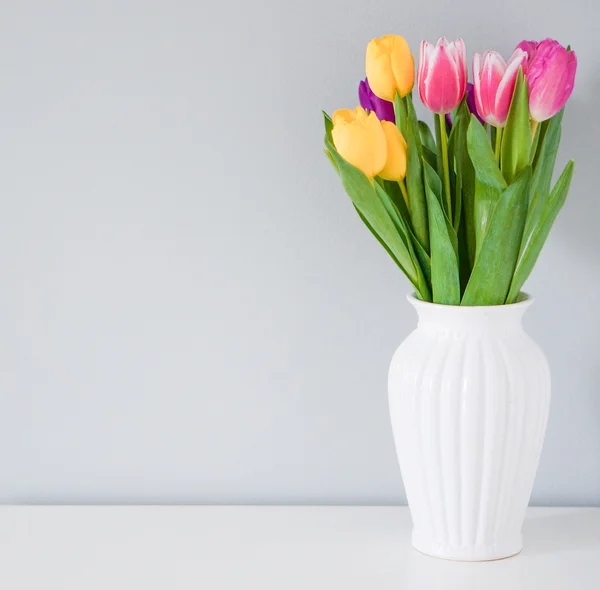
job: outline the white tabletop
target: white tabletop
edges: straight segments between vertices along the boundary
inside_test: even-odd
[[[4,590],[132,590],[136,589],[271,590],[373,590],[382,589],[405,590],[539,590],[598,590],[600,586],[600,509],[531,508],[525,526],[525,548],[521,556],[490,563],[457,563],[430,558],[412,551],[410,544],[410,518],[406,508],[392,507],[0,507],[0,588]]]

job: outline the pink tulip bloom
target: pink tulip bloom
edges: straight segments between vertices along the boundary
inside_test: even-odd
[[[418,87],[421,100],[434,113],[445,114],[456,108],[460,103],[465,95],[467,80],[466,50],[462,38],[450,43],[442,36],[436,46],[426,41],[421,42],[418,75]]]
[[[573,90],[577,64],[577,59],[574,51],[569,51],[557,42],[551,39],[545,39],[539,43],[523,41],[518,47],[525,48],[528,54],[529,64],[527,79],[529,90],[529,100],[530,116],[534,121],[541,122],[554,116],[564,107]]]
[[[517,45],[516,49],[520,49],[524,51],[528,54],[528,64],[530,64],[533,57],[538,44],[538,42],[534,41],[529,41],[525,40]]]
[[[527,65],[527,53],[521,49],[517,48],[507,63],[496,51],[486,51],[483,55],[475,54],[473,60],[473,73],[475,89],[475,96],[477,111],[484,121],[496,127],[505,127],[518,73],[520,66],[526,73]]]

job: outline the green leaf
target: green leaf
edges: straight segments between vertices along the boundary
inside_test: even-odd
[[[561,138],[562,128],[563,109],[548,122],[535,160],[531,189],[531,194],[532,204],[537,202],[538,206],[544,207],[543,201],[549,194],[556,159]]]
[[[337,165],[337,164],[331,153],[326,149],[324,149],[324,151],[329,160],[337,174],[339,175],[339,171]]]
[[[465,242],[464,246],[459,253],[459,259],[461,267],[461,284],[465,285],[474,263],[476,248],[475,219],[474,208],[475,182],[475,174],[473,166],[468,154],[467,135],[471,115],[465,98],[457,110],[452,130],[454,145],[455,143],[454,154],[456,174],[456,193],[455,230],[462,235]],[[462,225],[464,225],[464,231],[460,231]]]
[[[533,136],[530,149],[529,162],[532,167],[534,162],[538,149],[542,127],[542,125],[538,124],[535,130],[534,136]]]
[[[530,235],[523,235],[523,243],[507,299],[507,304],[516,301],[522,287],[530,274],[535,264],[553,224],[566,199],[573,174],[574,162],[570,160],[555,185],[546,204],[541,218],[534,228]]]
[[[425,252],[429,252],[429,236],[426,199],[423,180],[422,157],[422,149],[417,119],[410,95],[406,95],[404,103],[407,113],[407,124],[405,137],[408,146],[407,155],[407,171],[405,180],[408,194],[409,208],[413,230]]]
[[[333,123],[331,117],[324,111],[322,111],[323,117],[324,117],[324,121],[325,131],[326,137],[331,137],[331,132],[333,128]]]
[[[455,305],[460,304],[460,288],[459,269],[457,251],[457,240],[453,228],[443,210],[441,204],[442,184],[435,170],[424,160],[425,182],[430,231],[431,257],[431,278],[433,302],[442,304]]]
[[[386,249],[393,253],[393,257],[401,267],[412,284],[418,289],[418,274],[409,251],[406,245],[381,201],[377,193],[374,182],[370,180],[359,170],[341,157],[330,140],[326,137],[326,146],[337,166],[344,188],[356,207],[382,242],[386,244]]]
[[[354,204],[354,208],[365,225],[380,244],[386,251],[392,259],[404,274],[407,274],[404,268],[397,259],[387,245],[373,228],[357,207]]]
[[[539,133],[539,137],[538,142],[532,162],[532,167],[534,171],[536,167],[539,160],[540,151],[544,143],[545,136],[548,129],[550,123],[552,119],[550,119],[538,124]]]
[[[529,119],[529,109],[527,84],[523,75],[522,68],[518,74],[509,112],[502,138],[502,144],[500,161],[502,173],[509,185],[516,177],[529,163],[531,144],[531,133]]]
[[[410,129],[415,138],[415,145],[417,146],[419,157],[422,157],[422,145],[418,121],[411,94],[407,94],[404,98],[404,103],[406,108],[407,114],[407,127],[410,127]]]
[[[407,114],[406,107],[403,101],[398,92],[396,93],[393,104],[396,123],[397,128],[401,131],[401,133],[405,136],[407,128]]]
[[[471,306],[500,305],[506,302],[507,297],[515,269],[522,239],[527,207],[527,191],[531,176],[531,168],[527,167],[502,194],[493,213],[473,270],[460,305]]]
[[[454,229],[458,234],[458,229],[460,225],[462,212],[462,176],[458,174],[457,157],[459,153],[458,137],[463,117],[459,106],[455,110],[453,116],[453,122],[448,141],[450,177],[454,199],[452,215]]]
[[[437,154],[431,151],[428,147],[424,146],[422,148],[423,152],[423,156],[425,159],[434,169],[435,170],[437,166]]]
[[[442,144],[440,118],[436,115],[434,115],[434,126],[436,142],[436,165],[434,168],[441,179],[443,176],[443,167]]]
[[[421,141],[423,146],[429,150],[435,155],[437,151],[437,148],[434,137],[431,130],[426,122],[419,120],[418,123]]]
[[[428,254],[423,248],[419,242],[414,232],[410,218],[410,214],[403,197],[398,183],[394,181],[382,180],[382,186],[398,210],[405,223],[413,248],[426,280],[429,286],[431,279],[430,258]]]
[[[458,108],[452,133],[456,133],[455,142],[455,162],[457,181],[457,202],[460,198],[461,207],[456,209],[456,218],[461,213],[456,232],[461,234],[465,242],[464,247],[459,254],[461,269],[461,282],[464,286],[474,264],[476,247],[474,201],[475,191],[475,174],[472,162],[469,157],[467,143],[467,133],[471,116],[465,99]]]
[[[429,255],[423,248],[416,237],[413,231],[409,228],[411,238],[414,251],[425,280],[428,286],[429,296],[426,300],[431,302],[431,260]]]
[[[404,219],[410,220],[410,216],[407,205],[404,199],[398,182],[394,181],[385,180],[378,177],[377,180],[382,186],[402,215]]]
[[[474,169],[475,179],[474,184],[473,207],[475,242],[475,256],[477,257],[482,245],[490,219],[500,197],[507,186],[503,176],[498,167],[487,133],[475,115],[471,115],[467,133],[467,142],[468,152]]]
[[[413,239],[418,243],[411,230],[409,224],[409,219],[404,217],[395,205],[389,195],[380,184],[376,184],[375,188],[378,195],[388,214],[392,220],[405,245],[408,250],[417,272],[417,283],[419,292],[422,300],[429,301],[431,300],[430,288],[424,270],[421,266],[419,257],[416,253],[414,248]]]
[[[381,179],[377,179],[398,210],[399,213],[404,221],[417,258],[427,282],[430,286],[431,277],[430,258],[419,242],[413,230],[408,209],[398,183],[394,181],[390,181]]]

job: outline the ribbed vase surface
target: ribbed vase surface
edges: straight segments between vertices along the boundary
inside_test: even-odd
[[[481,307],[448,306],[426,303],[409,296],[418,313],[418,326],[398,348],[392,360],[389,375],[389,403],[394,439],[413,523],[412,545],[420,552],[441,558],[472,561],[500,559],[518,553],[523,548],[521,531],[545,435],[550,399],[550,376],[548,364],[542,350],[523,329],[521,319],[532,300],[523,294],[523,300],[512,305]]]

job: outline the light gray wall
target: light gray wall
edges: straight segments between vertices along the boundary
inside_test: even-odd
[[[554,371],[553,407],[533,501],[543,504],[600,504],[600,248],[598,176],[600,59],[597,48],[598,5],[595,0],[576,0],[551,6],[544,0],[495,2],[416,2],[340,0],[198,2],[178,0],[5,2],[0,21],[0,502],[331,503],[404,503],[387,412],[386,372],[393,350],[415,325],[414,313],[404,299],[409,284],[362,226],[322,152],[321,110],[355,105],[365,46],[371,37],[389,32],[406,35],[415,51],[421,38],[464,37],[470,53],[492,47],[507,54],[522,38],[554,37],[577,48],[580,64],[575,92],[569,105],[560,163],[573,156],[578,163],[570,197],[527,288],[538,298],[527,319],[528,330],[545,348]]]

